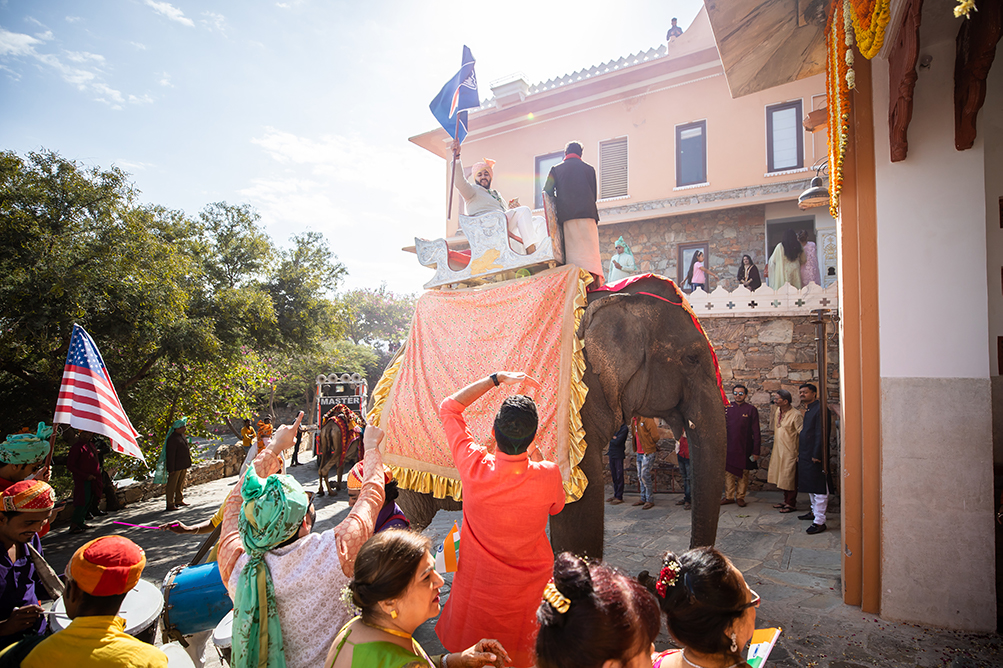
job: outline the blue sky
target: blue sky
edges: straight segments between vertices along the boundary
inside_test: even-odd
[[[373,1],[104,0],[50,1],[0,0],[0,148],[21,153],[46,148],[88,165],[116,165],[131,173],[143,200],[195,214],[208,202],[250,203],[262,214],[262,224],[277,243],[285,244],[291,234],[309,229],[323,232],[350,273],[344,287],[375,287],[384,281],[397,292],[417,292],[432,273],[400,250],[418,236],[433,238],[443,235],[445,207],[441,160],[408,142],[407,138],[436,127],[427,104],[459,67],[462,45],[467,43],[476,58],[481,99],[490,97],[489,82],[522,71],[531,84],[661,44],[673,15],[685,28],[700,9],[700,0],[627,0],[614,4],[592,0],[549,2],[518,0],[495,3]]]

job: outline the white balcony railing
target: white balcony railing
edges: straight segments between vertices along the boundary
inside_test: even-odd
[[[811,311],[818,309],[836,309],[838,305],[838,285],[834,281],[827,289],[812,283],[801,289],[793,288],[789,283],[774,291],[765,284],[753,292],[742,286],[730,291],[718,286],[709,295],[699,288],[687,296],[693,310],[700,318],[713,317],[729,317],[809,315]]]

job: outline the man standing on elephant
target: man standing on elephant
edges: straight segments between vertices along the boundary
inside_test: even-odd
[[[828,498],[827,476],[823,460],[824,454],[821,414],[821,405],[817,398],[817,389],[812,383],[803,383],[798,390],[801,403],[807,407],[803,419],[803,424],[799,439],[798,472],[798,489],[809,494],[810,510],[798,519],[814,521],[805,533],[814,534],[824,532],[827,528],[825,523]]]
[[[657,443],[660,438],[660,433],[655,418],[639,417],[633,417],[631,435],[636,455],[637,471],[641,498],[631,505],[642,506],[644,510],[654,508],[653,497],[653,487],[651,470],[656,456],[657,448]]]
[[[544,191],[555,199],[557,222],[564,229],[565,263],[575,265],[591,273],[595,279],[595,287],[601,286],[605,280],[603,273],[598,237],[597,182],[595,169],[582,160],[583,149],[580,143],[575,141],[567,143],[564,161],[552,167],[545,182]]]
[[[546,534],[547,520],[564,508],[565,496],[561,474],[556,463],[545,461],[535,447],[531,457],[528,452],[537,432],[538,418],[535,402],[527,396],[513,395],[505,399],[495,417],[493,431],[498,450],[492,454],[472,440],[463,415],[465,409],[495,386],[526,383],[535,388],[540,384],[523,373],[499,371],[479,380],[446,398],[440,406],[440,417],[464,491],[462,539],[462,553],[449,595],[436,626],[436,633],[448,651],[461,651],[484,637],[495,637],[508,651],[516,668],[526,668],[535,664],[536,609],[553,567],[553,552]]]
[[[741,508],[746,506],[745,497],[748,485],[749,475],[748,470],[759,467],[756,463],[759,459],[761,442],[759,410],[746,402],[748,391],[744,385],[736,385],[733,390],[734,401],[726,407],[727,451],[725,483],[726,483],[725,497],[721,501],[721,506],[736,502]]]

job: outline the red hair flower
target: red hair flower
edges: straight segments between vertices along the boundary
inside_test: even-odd
[[[669,561],[664,563],[656,583],[656,590],[661,597],[665,598],[668,587],[675,585],[681,572],[681,565],[676,561]]]

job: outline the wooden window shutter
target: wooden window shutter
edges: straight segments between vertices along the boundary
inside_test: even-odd
[[[628,194],[628,152],[627,137],[600,142],[600,189],[599,198],[602,199],[625,196]]]

